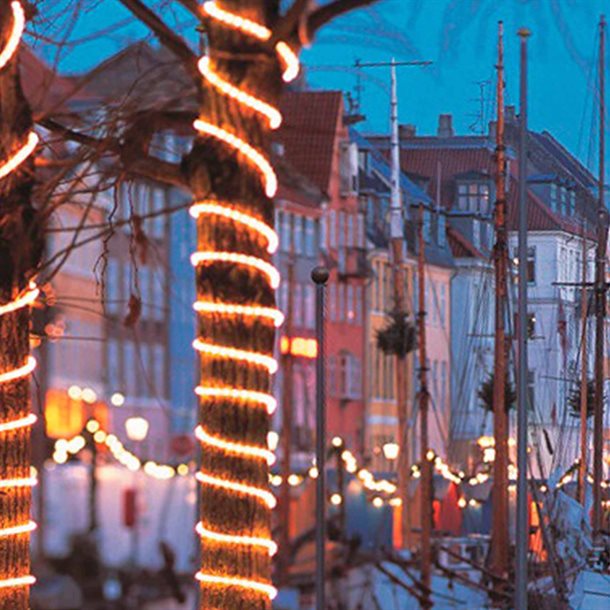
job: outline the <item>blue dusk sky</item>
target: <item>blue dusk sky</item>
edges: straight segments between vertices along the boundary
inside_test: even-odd
[[[400,122],[417,124],[418,133],[434,133],[439,113],[452,113],[457,133],[477,133],[493,117],[495,100],[495,74],[497,21],[504,20],[507,76],[507,103],[518,103],[518,29],[524,25],[532,31],[530,42],[530,126],[537,130],[547,129],[590,167],[595,167],[597,146],[596,67],[599,16],[604,3],[600,0],[380,0],[373,8],[363,9],[340,19],[322,31],[312,47],[303,54],[309,85],[314,88],[340,89],[358,98],[358,75],[354,67],[354,61],[429,60],[434,63],[428,67],[399,68]],[[62,49],[59,65],[67,73],[87,70],[133,41],[147,36],[147,31],[131,19],[129,13],[114,0],[85,0],[84,4],[91,7],[74,21],[64,7],[76,0],[41,0],[42,14],[52,15],[52,23],[34,27],[43,36],[57,38],[57,24],[63,24],[62,33],[79,44]],[[364,131],[384,131],[388,129],[389,73],[384,67],[361,71],[361,110],[368,119],[359,127]],[[162,7],[159,12],[179,30],[183,30],[195,41],[192,20],[173,3],[166,0],[150,1],[150,6]],[[49,60],[53,55],[50,45],[43,51]]]

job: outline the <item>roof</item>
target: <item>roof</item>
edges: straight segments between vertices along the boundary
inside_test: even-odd
[[[447,236],[449,245],[452,253],[455,258],[485,258],[485,256],[465,237],[453,227],[449,226],[447,228]]]
[[[327,193],[330,185],[337,134],[341,124],[343,108],[342,92],[338,91],[289,91],[282,96],[280,108],[284,118],[282,126],[278,133],[278,139],[284,144],[284,156],[290,164],[316,184],[323,192]]]

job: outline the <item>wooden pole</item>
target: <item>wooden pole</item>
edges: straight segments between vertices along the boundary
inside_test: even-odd
[[[606,258],[608,219],[604,198],[605,172],[605,37],[606,25],[605,18],[602,14],[599,25],[600,31],[599,66],[599,99],[600,103],[599,116],[599,165],[598,188],[598,235],[596,257],[595,298],[596,324],[595,345],[595,375],[593,453],[593,531],[595,538],[599,535],[602,525],[602,497],[603,453],[604,383],[604,340],[606,309]]]
[[[507,347],[505,325],[508,259],[506,225],[506,157],[505,134],[504,95],[505,84],[504,76],[503,23],[499,21],[498,28],[497,101],[497,118],[495,158],[496,162],[496,201],[494,218],[496,234],[496,241],[494,250],[495,286],[495,324],[493,397],[495,458],[493,471],[491,549],[491,571],[495,574],[494,587],[497,602],[501,602],[506,593],[505,586],[507,581],[509,569],[508,496],[508,420],[506,400],[507,366]]]
[[[423,600],[421,604],[422,610],[429,610],[433,605],[430,597],[431,581],[431,565],[432,561],[431,544],[433,513],[432,463],[429,453],[428,412],[429,397],[427,382],[426,318],[425,281],[424,209],[421,203],[419,207],[418,238],[419,249],[418,256],[418,306],[419,369],[420,443],[421,479],[421,579]]]

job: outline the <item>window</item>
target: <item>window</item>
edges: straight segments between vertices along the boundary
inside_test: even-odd
[[[315,223],[314,219],[310,218],[305,218],[305,253],[307,257],[313,258],[315,255]]]
[[[362,324],[363,304],[363,289],[360,287],[355,287],[355,324]]]
[[[473,221],[473,243],[474,247],[478,249],[481,247],[480,230],[480,224],[479,220],[475,219]]]
[[[345,321],[345,284],[340,284],[337,286],[338,296],[338,313],[337,317],[339,321]]]
[[[446,287],[443,283],[440,287],[439,311],[440,323],[443,329],[445,325],[446,311]]]
[[[346,243],[347,247],[352,247],[356,245],[354,233],[354,215],[350,213],[347,217],[347,241]]]
[[[293,217],[294,246],[294,254],[303,254],[303,218],[300,216],[295,214]]]
[[[559,205],[560,207],[559,212],[562,214],[568,214],[568,204],[567,189],[562,186],[559,190],[560,200]]]
[[[441,365],[441,372],[440,385],[441,383],[440,392],[440,409],[446,409],[447,385],[447,362],[442,360]]]
[[[531,246],[533,247],[528,247],[527,256],[527,279],[528,283],[532,284],[536,284],[536,250],[535,246]]]
[[[124,302],[124,307],[131,296],[131,288],[130,273],[131,271],[130,264],[127,262],[123,264],[122,272],[123,270],[122,278],[123,290],[122,299]]]
[[[334,283],[330,283],[328,291],[328,306],[329,316],[331,321],[337,321],[337,285]]]
[[[536,317],[535,313],[528,312],[527,317],[527,339],[534,339],[536,335]]]
[[[124,361],[131,364],[128,366],[124,367],[125,381],[125,391],[128,396],[137,396],[137,384],[136,380],[138,375],[140,375],[140,368],[137,364],[135,346],[133,342],[129,341],[124,343]]]
[[[575,190],[570,190],[569,193],[569,205],[568,214],[572,216],[573,215],[575,214],[576,208],[576,195]]]
[[[152,188],[152,212],[155,213],[162,211],[166,207],[165,200],[165,191],[159,188]],[[160,213],[152,218],[152,226],[151,230],[152,236],[159,239],[164,237],[165,227],[165,222],[166,218],[164,214]]]
[[[296,283],[293,287],[293,301],[292,318],[295,326],[301,326],[302,322],[303,314],[303,299],[302,288],[301,284]]]
[[[326,213],[324,213],[320,220],[320,227],[319,244],[321,249],[326,250],[328,246],[328,229]]]
[[[163,345],[156,344],[153,348],[153,381],[155,385],[155,390],[157,395],[163,398],[166,397],[167,392],[166,385],[165,362],[165,349]]]
[[[142,304],[142,319],[151,319],[152,301],[153,301],[151,293],[151,268],[143,265],[139,271],[139,285]]]
[[[551,208],[554,212],[558,212],[557,205],[557,199],[558,201],[557,192],[557,185],[553,182],[550,186],[550,200]]]
[[[348,322],[353,323],[355,322],[355,315],[354,292],[354,288],[352,285],[348,285],[347,288],[346,311],[346,317]]]
[[[357,246],[360,248],[365,248],[365,230],[364,215],[360,213],[357,216],[357,240],[358,238]]]
[[[458,184],[458,210],[467,211],[485,214],[489,214],[489,201],[490,197],[489,186],[488,182],[472,182],[468,183],[462,183]]]
[[[121,370],[120,355],[120,345],[117,339],[110,339],[107,344],[107,357],[108,391],[113,393],[122,389],[122,386],[120,374]]]
[[[165,312],[165,298],[163,280],[159,273],[155,273],[155,269],[151,269],[151,310],[153,319],[160,321],[164,320]]]
[[[150,396],[152,388],[149,385],[153,383],[151,373],[150,357],[151,353],[151,347],[149,343],[143,342],[138,345],[138,357],[136,378],[137,386],[137,396]]]
[[[278,304],[279,308],[283,313],[287,314],[288,294],[288,283],[283,281],[280,285],[278,292]]]
[[[285,252],[289,252],[291,245],[291,217],[292,215],[288,212],[283,212],[281,215],[282,221],[280,233],[281,241],[281,250]]]
[[[423,233],[424,241],[428,244],[431,240],[431,215],[429,210],[424,210],[423,215]]]
[[[528,409],[533,411],[535,407],[535,370],[528,370],[527,387],[527,391]]]
[[[446,246],[446,218],[444,214],[438,214],[438,245],[443,248]]]
[[[119,301],[120,297],[120,289],[119,262],[114,258],[110,257],[107,264],[105,280],[106,298],[106,308],[109,313],[117,313],[120,307]]]
[[[314,286],[308,284],[304,286],[304,322],[305,328],[311,329],[315,328],[315,291]]]
[[[338,245],[341,249],[345,244],[345,213],[342,211],[339,212],[338,227]]]
[[[328,226],[329,234],[329,247],[334,248],[338,247],[337,246],[336,219],[336,213],[334,209],[329,212],[329,228]]]

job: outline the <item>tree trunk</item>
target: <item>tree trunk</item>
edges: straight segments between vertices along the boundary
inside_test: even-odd
[[[0,586],[0,607],[4,610],[26,610],[29,606],[29,591],[26,582],[15,586],[6,586],[9,579],[29,577],[30,572],[29,539],[27,533],[10,534],[6,529],[27,525],[30,518],[31,490],[29,485],[15,485],[14,479],[30,479],[30,425],[22,425],[13,430],[0,431]],[[29,158],[0,180],[0,308],[13,301],[26,287],[38,262],[41,251],[39,234],[31,201],[33,161]],[[31,113],[21,90],[16,54],[0,70],[0,168],[28,141],[32,125]],[[30,313],[27,306],[0,315],[0,375],[19,369],[28,362]],[[3,380],[0,384],[0,425],[26,419],[30,411],[30,380],[26,375],[14,380]],[[15,25],[14,4],[6,0],[0,0],[0,53],[5,50]]]
[[[272,367],[198,349],[201,353],[200,431],[224,441],[266,449],[268,426],[268,413],[265,403],[254,398],[224,398],[213,392],[218,388],[270,393]],[[201,528],[224,535],[270,539],[270,505],[264,498],[224,487],[209,478],[252,486],[268,493],[268,464],[264,458],[244,455],[202,440],[202,473],[207,479],[201,482]],[[272,227],[274,222],[273,205],[265,192],[265,184],[261,174],[247,157],[216,137],[201,136],[184,162],[194,200],[212,202],[249,215]],[[256,583],[271,584],[271,565],[269,548],[263,545],[202,536],[201,596],[200,608],[231,610],[251,609],[266,610],[271,608],[271,593],[250,585]],[[282,83],[280,64],[274,50],[268,48],[251,36],[215,19],[205,21],[212,67],[226,82],[276,107]],[[235,261],[208,261],[197,265],[197,301],[271,308],[275,306],[274,290],[266,273],[259,268]],[[274,351],[275,328],[272,318],[263,316],[200,311],[198,331],[200,342],[272,356]],[[209,86],[201,96],[200,119],[234,134],[269,159],[270,152],[268,119]],[[237,253],[270,262],[269,244],[262,234],[236,219],[212,212],[200,215],[197,221],[199,253]],[[277,17],[278,3],[261,0],[224,0],[221,8],[262,24],[270,23]],[[251,583],[229,584],[227,578],[245,580]]]

